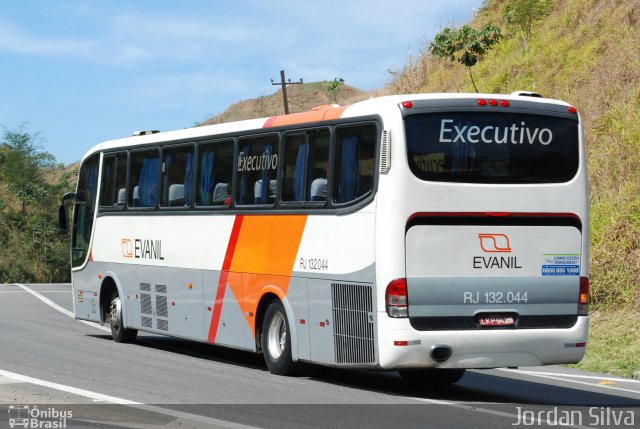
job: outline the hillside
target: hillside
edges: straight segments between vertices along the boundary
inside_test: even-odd
[[[366,98],[366,94],[356,88],[345,84],[338,89],[336,100],[327,89],[330,83],[326,81],[287,86],[287,91],[290,113],[296,113],[306,111],[318,106],[335,103],[343,105]],[[244,100],[232,105],[222,113],[207,119],[198,125],[209,125],[240,120],[280,115],[284,114],[282,90],[279,90],[273,94],[259,97],[255,99]]]

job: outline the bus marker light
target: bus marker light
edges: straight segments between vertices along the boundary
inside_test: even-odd
[[[407,109],[409,109],[413,108],[413,104],[412,101],[404,101],[406,102],[402,102],[402,106]]]
[[[320,327],[325,327],[325,325],[326,327],[325,322],[321,322],[319,323]]]
[[[98,279],[102,280],[101,279],[103,278],[102,274],[98,274]]]
[[[571,106],[569,106],[568,109],[569,112],[573,114],[577,114],[577,109],[575,107]]]
[[[212,311],[212,307],[210,306],[208,306],[207,309],[210,313]]]
[[[192,289],[193,285],[192,282],[188,282],[187,285],[188,288],[191,289]]]
[[[173,302],[172,300],[171,305],[175,307],[176,306],[176,302],[174,300]]]
[[[488,102],[491,106],[495,106],[494,107],[498,105],[498,101],[494,99],[489,99]]]
[[[477,102],[478,105],[481,106],[487,106],[487,101],[484,99],[478,99]]]
[[[304,319],[300,319],[300,323],[301,325],[305,325],[306,324],[306,320]]]
[[[401,341],[398,340],[394,341],[394,346],[408,346],[408,341]]]
[[[582,347],[586,347],[586,342],[579,342],[581,343],[576,343],[575,347],[576,346],[578,348]]]
[[[510,106],[509,101],[505,100],[500,100],[500,105],[503,107],[508,107]]]
[[[580,277],[580,285],[579,300],[579,304],[584,305],[585,305],[589,303],[589,279],[586,277]]]

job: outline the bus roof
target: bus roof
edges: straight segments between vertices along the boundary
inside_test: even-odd
[[[571,106],[563,101],[540,97],[536,94],[524,91],[517,91],[511,94],[465,93],[440,93],[393,95],[372,98],[346,106],[330,105],[320,106],[309,111],[299,113],[231,122],[212,125],[194,127],[164,132],[142,133],[124,138],[105,141],[93,147],[84,155],[83,160],[97,152],[135,146],[142,146],[159,142],[198,139],[244,131],[258,130],[296,124],[313,123],[343,118],[376,114],[382,109],[391,106],[397,106],[406,101],[446,100],[450,102],[456,100],[497,99],[511,101],[517,100],[525,103],[565,106]]]

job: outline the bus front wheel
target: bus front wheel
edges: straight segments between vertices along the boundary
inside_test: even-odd
[[[294,373],[295,365],[292,358],[291,347],[291,338],[289,326],[286,314],[284,307],[280,301],[274,299],[268,307],[265,313],[260,340],[260,344],[264,357],[265,362],[270,372],[277,375],[290,375]]]
[[[137,334],[137,330],[133,329],[124,328],[122,307],[120,298],[118,295],[114,295],[111,300],[109,315],[110,326],[113,340],[119,343],[129,343],[135,341]]]

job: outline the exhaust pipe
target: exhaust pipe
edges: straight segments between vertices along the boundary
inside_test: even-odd
[[[452,354],[452,350],[451,346],[442,344],[436,344],[431,347],[430,355],[433,360],[438,363],[444,362],[450,358]]]

